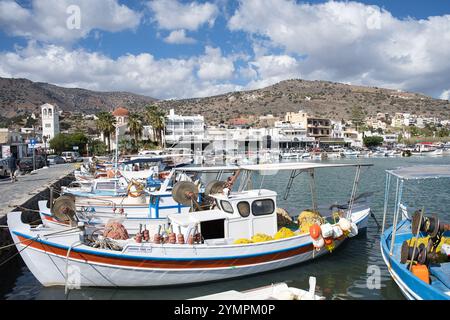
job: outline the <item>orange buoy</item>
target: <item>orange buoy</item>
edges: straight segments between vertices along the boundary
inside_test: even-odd
[[[314,224],[310,226],[309,231],[310,235],[313,240],[317,240],[321,235],[321,229],[319,225],[318,224]]]
[[[325,238],[324,241],[326,246],[333,244],[333,238],[329,237],[331,238]]]
[[[429,271],[426,265],[420,264],[415,264],[417,265],[412,265],[411,270],[412,273],[417,277],[423,281],[428,284],[430,283],[430,278]]]

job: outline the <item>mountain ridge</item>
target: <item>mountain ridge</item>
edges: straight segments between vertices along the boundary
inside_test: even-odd
[[[166,110],[174,108],[177,113],[186,115],[193,114],[203,114],[208,124],[216,124],[240,117],[249,118],[256,118],[261,115],[270,114],[282,117],[286,112],[304,110],[313,115],[338,120],[351,118],[351,109],[355,106],[360,106],[367,116],[374,116],[378,112],[389,113],[406,112],[445,119],[450,119],[450,101],[437,99],[419,93],[407,92],[391,89],[353,85],[327,81],[294,79],[285,80],[264,88],[244,91],[231,92],[210,97],[168,100],[160,100],[146,96],[128,92],[104,91],[95,91],[79,88],[67,88],[41,82],[34,82],[28,79],[0,78],[0,114],[4,117],[13,117],[22,113],[39,112],[39,106],[44,103],[55,103],[64,111],[92,114],[101,111],[110,111],[120,105],[124,106],[133,111],[141,110],[146,104],[156,104]]]

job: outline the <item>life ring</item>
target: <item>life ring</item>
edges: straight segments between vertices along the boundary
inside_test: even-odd
[[[118,169],[116,172],[112,169],[111,169],[106,172],[107,179],[108,178],[120,177],[121,175],[120,171]]]
[[[144,190],[144,185],[141,183],[133,179],[132,179],[127,188],[127,194],[132,197],[137,198],[135,197],[139,197],[143,194]],[[131,191],[131,189],[134,185],[135,190],[133,191]]]

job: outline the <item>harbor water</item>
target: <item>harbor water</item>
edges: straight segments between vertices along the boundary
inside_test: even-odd
[[[67,296],[64,292],[64,287],[43,287],[30,272],[18,256],[1,269],[0,299],[185,299],[230,290],[246,290],[279,282],[285,282],[290,286],[307,289],[309,276],[316,276],[318,293],[329,299],[403,299],[401,292],[391,279],[381,257],[379,242],[380,232],[374,219],[370,217],[367,232],[346,243],[331,254],[315,260],[288,268],[236,279],[204,284],[154,288],[85,288],[78,290],[71,290]],[[450,157],[412,157],[408,158],[375,158],[342,160],[338,162],[350,162],[373,163],[373,167],[363,168],[358,192],[374,192],[371,201],[371,208],[378,222],[382,223],[385,182],[385,170],[407,165],[424,164],[434,165],[450,164]],[[450,221],[450,179],[426,181],[406,184],[404,192],[406,199],[404,203],[411,207],[418,208],[424,207],[426,213],[437,213],[446,221]],[[298,215],[300,211],[311,207],[310,185],[308,177],[302,174],[296,179],[287,200],[282,200],[289,176],[289,172],[283,172],[276,175],[267,176],[254,182],[253,188],[261,187],[274,190],[279,193],[278,206],[284,208],[292,215]],[[316,186],[318,201],[320,205],[331,205],[335,203],[345,203],[350,195],[355,172],[354,168],[316,170]],[[392,224],[392,206],[387,221]]]

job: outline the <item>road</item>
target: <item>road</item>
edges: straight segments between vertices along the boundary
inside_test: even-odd
[[[37,170],[31,174],[27,174],[18,177],[18,181],[14,183],[11,182],[9,178],[3,179],[0,180],[0,218],[14,208],[21,205],[38,193],[46,189],[50,185],[61,178],[67,175],[74,170],[76,164],[60,164]]]

